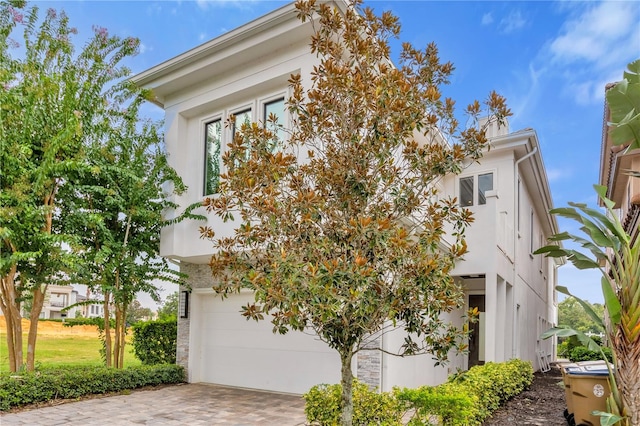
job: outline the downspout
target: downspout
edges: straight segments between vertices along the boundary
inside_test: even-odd
[[[533,150],[519,159],[514,164],[514,188],[513,213],[514,211],[513,220],[513,280],[512,285],[514,289],[513,312],[513,318],[512,325],[514,323],[512,341],[512,358],[516,358],[517,352],[516,344],[517,340],[516,319],[517,311],[516,307],[517,303],[515,296],[515,291],[517,280],[517,271],[516,267],[517,261],[517,240],[518,236],[517,221],[520,212],[518,203],[520,187],[518,187],[519,167],[520,163],[536,154],[538,148],[536,145]]]

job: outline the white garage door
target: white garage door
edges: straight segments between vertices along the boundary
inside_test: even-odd
[[[240,307],[253,300],[253,295],[249,294],[233,295],[223,301],[220,297],[210,294],[194,294],[192,311],[197,333],[192,329],[191,339],[199,338],[199,345],[192,347],[198,353],[192,354],[191,361],[198,365],[192,365],[198,371],[195,378],[202,382],[295,393],[304,393],[312,386],[321,383],[338,383],[340,376],[340,363],[338,354],[314,336],[300,332],[290,332],[285,335],[273,334],[272,325],[268,319],[258,322],[252,320],[248,321],[240,314]]]

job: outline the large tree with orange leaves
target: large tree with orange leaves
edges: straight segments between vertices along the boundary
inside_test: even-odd
[[[218,194],[204,202],[208,210],[239,225],[233,237],[217,238],[213,229],[203,227],[202,236],[213,240],[216,251],[211,263],[216,283],[213,289],[224,294],[247,288],[255,291],[255,302],[243,308],[246,317],[260,321],[269,315],[276,332],[311,329],[340,355],[342,365],[342,425],[353,424],[351,360],[375,334],[399,327],[408,332],[404,346],[398,349],[399,356],[429,352],[443,362],[451,349],[464,349],[464,331],[443,320],[442,314],[463,306],[462,292],[450,275],[455,261],[465,253],[464,230],[472,219],[468,211],[459,207],[455,199],[438,197],[439,182],[445,175],[460,173],[465,162],[479,160],[486,143],[485,129],[475,125],[460,130],[452,99],[442,99],[440,87],[447,83],[454,66],[441,62],[436,45],[430,44],[423,51],[404,43],[399,68],[390,63],[389,39],[400,34],[398,19],[389,12],[378,16],[356,0],[343,12],[322,2],[298,1],[299,18],[315,26],[310,49],[319,59],[307,85],[299,75],[291,76],[292,97],[287,101],[293,124],[285,140],[278,140],[278,124],[273,116],[265,123],[245,124],[223,157],[227,173],[222,175]],[[501,122],[509,113],[503,98],[491,92],[483,108],[476,100],[465,109],[474,124],[481,113]]]

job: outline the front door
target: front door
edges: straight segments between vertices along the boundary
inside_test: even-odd
[[[479,312],[478,320],[470,326],[468,366],[470,368],[476,365],[480,365],[484,364],[484,324],[485,302],[485,295],[469,295],[469,309],[477,308]]]

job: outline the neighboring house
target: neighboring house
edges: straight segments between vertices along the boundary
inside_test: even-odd
[[[103,303],[92,303],[90,304],[86,304],[78,305],[76,309],[81,313],[82,317],[87,318],[93,318],[97,317],[102,318],[104,315],[104,307]],[[77,303],[82,303],[87,301],[89,296],[85,296],[78,294],[77,297]]]
[[[627,150],[628,144],[621,146],[614,146],[608,134],[608,123],[610,119],[610,110],[605,101],[605,110],[603,124],[600,176],[600,184],[607,187],[607,197],[615,202],[615,208],[626,231],[634,240],[639,237],[640,231],[640,178],[628,176],[627,171],[631,170],[640,172],[640,149]],[[608,84],[605,90],[609,90],[614,84]]]
[[[516,357],[531,360],[538,368],[537,351],[554,352],[553,340],[540,341],[538,335],[556,322],[556,266],[553,259],[530,255],[552,234],[558,232],[555,219],[548,215],[551,198],[536,134],[532,129],[506,135],[506,129],[492,129],[492,146],[480,165],[471,163],[461,176],[448,178],[443,185],[444,195],[457,195],[475,213],[476,221],[468,231],[469,254],[455,269],[454,274],[466,290],[467,307],[477,306],[482,313],[471,342],[471,354],[454,358],[447,367],[434,367],[430,355],[396,358],[374,351],[361,351],[354,361],[354,375],[386,391],[393,386],[414,386],[442,383],[449,373],[488,361],[501,361]],[[182,208],[201,200],[215,188],[221,167],[220,156],[231,139],[234,126],[224,126],[225,119],[232,114],[239,120],[261,121],[272,111],[287,128],[288,122],[284,103],[289,95],[288,81],[290,74],[299,73],[307,82],[317,58],[309,52],[310,25],[299,22],[294,5],[288,5],[137,75],[132,79],[139,85],[153,90],[156,104],[165,110],[165,137],[170,163],[182,177],[189,190],[174,199]],[[199,228],[204,223],[188,220],[162,229],[161,254],[180,262],[181,271],[188,274],[191,290],[181,289],[178,340],[178,363],[187,368],[189,381],[300,393],[319,383],[335,383],[340,381],[340,361],[336,352],[310,334],[294,332],[284,335],[273,334],[270,321],[248,321],[239,314],[240,306],[254,298],[250,292],[233,295],[224,300],[214,294],[209,263],[212,252],[211,242],[199,238]],[[233,233],[231,226],[210,214],[208,222],[219,238]],[[396,348],[403,335],[386,334],[376,343],[384,349]],[[460,322],[465,309],[448,316]],[[345,9],[344,0],[337,0],[335,6]]]
[[[78,292],[70,285],[58,285],[50,284],[48,286],[40,316],[41,319],[52,319],[75,318],[79,308],[77,307],[73,307],[63,311],[66,308],[77,303],[78,299]]]

